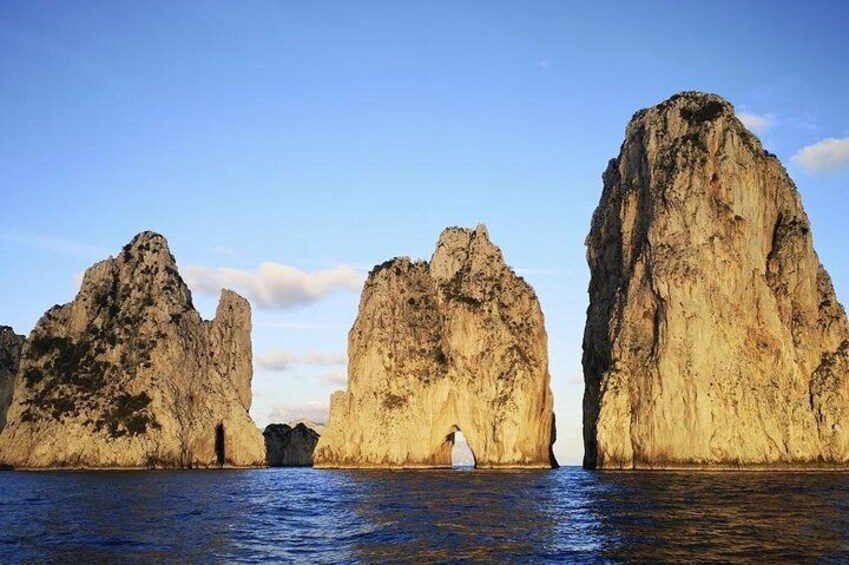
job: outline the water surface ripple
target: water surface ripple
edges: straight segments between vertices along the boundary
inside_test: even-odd
[[[177,562],[228,563],[289,562],[329,563],[442,562],[558,562],[581,563],[636,562],[849,562],[849,474],[835,473],[592,473],[574,467],[545,472],[426,471],[404,472],[362,472],[277,469],[243,471],[0,473],[0,562],[123,563]]]

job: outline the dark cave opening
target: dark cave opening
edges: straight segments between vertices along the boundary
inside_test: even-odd
[[[225,435],[223,423],[216,426],[215,435],[215,450],[216,458],[218,465],[223,466],[225,461]]]

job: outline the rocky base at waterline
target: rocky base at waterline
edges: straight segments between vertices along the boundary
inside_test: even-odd
[[[590,300],[584,342],[584,418],[585,466],[592,468],[804,469],[849,467],[849,326],[830,279],[813,249],[811,227],[795,187],[777,158],[764,150],[759,140],[742,125],[730,104],[716,95],[685,92],[633,116],[619,155],[604,173],[604,190],[586,243],[591,271]]]
[[[0,464],[21,468],[177,468],[264,465],[263,437],[250,418],[252,367],[250,305],[231,291],[223,291],[214,321],[203,321],[193,306],[190,292],[180,276],[164,237],[147,231],[134,238],[116,257],[100,262],[86,271],[77,298],[62,306],[54,306],[41,318],[24,345],[6,426],[0,434]]]
[[[15,379],[19,366],[21,350],[26,337],[16,334],[9,326],[0,326],[0,431],[4,428],[6,421],[6,414],[11,403],[15,384]]]
[[[550,468],[556,465],[551,449],[555,437],[544,319],[534,290],[506,265],[499,249],[491,243],[485,226],[474,229],[448,228],[441,235],[431,262],[396,258],[372,269],[362,293],[358,317],[349,335],[348,391],[333,393],[327,432],[321,436],[314,457],[316,467],[373,468],[419,468],[450,467],[455,432],[462,431],[480,468]]]
[[[302,423],[291,424],[271,424],[266,427],[263,433],[266,449],[266,462],[269,467],[313,466],[313,454],[319,440],[320,434],[315,430]]]

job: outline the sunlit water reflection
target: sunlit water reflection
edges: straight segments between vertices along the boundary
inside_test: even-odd
[[[547,472],[490,472],[476,471],[358,472],[285,469],[234,471],[71,473],[0,473],[0,563],[40,561],[90,563],[171,561],[176,562],[441,562],[685,562],[694,560],[721,562],[847,562],[849,558],[849,475],[837,473],[591,473],[573,467]]]

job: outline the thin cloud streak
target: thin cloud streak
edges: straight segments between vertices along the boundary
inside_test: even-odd
[[[257,326],[268,327],[273,327],[287,329],[307,330],[326,331],[347,330],[348,326],[341,324],[319,323],[282,322],[268,322],[257,324]]]
[[[92,259],[104,259],[111,255],[108,249],[55,237],[40,235],[5,233],[0,233],[0,242],[19,244],[29,247],[57,253],[64,255]]]
[[[328,384],[336,385],[347,386],[348,379],[346,374],[338,372],[329,372],[323,374],[319,376],[319,379]]]

